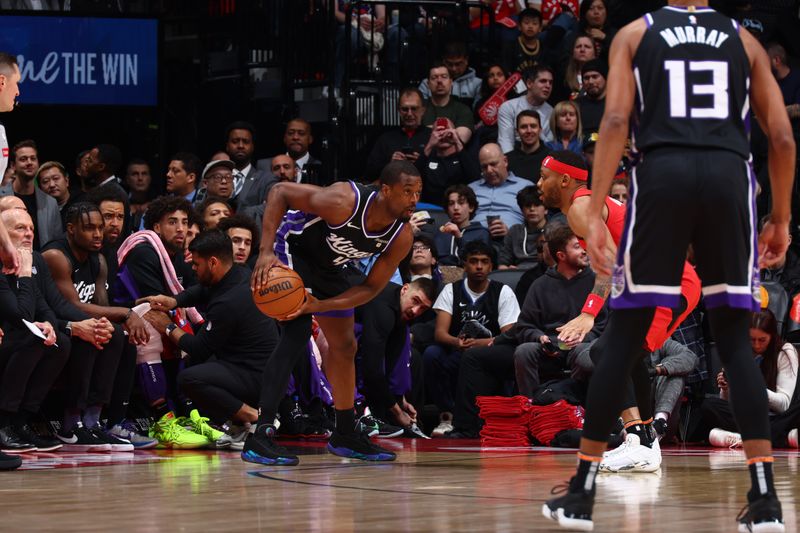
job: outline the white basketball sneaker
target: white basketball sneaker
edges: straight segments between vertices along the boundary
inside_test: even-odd
[[[653,441],[652,447],[645,446],[640,443],[639,436],[629,432],[624,443],[614,450],[605,453],[599,468],[601,472],[628,473],[651,473],[659,470],[662,462],[660,447],[657,439]]]
[[[738,433],[728,431],[718,428],[714,428],[710,431],[708,439],[711,445],[715,447],[730,448],[737,448],[742,447],[742,439],[740,434]]]

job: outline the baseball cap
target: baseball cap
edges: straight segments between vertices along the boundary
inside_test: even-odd
[[[228,160],[216,160],[208,163],[205,167],[202,173],[202,179],[205,179],[207,174],[213,169],[221,166],[227,168],[232,171],[235,167],[234,161]]]

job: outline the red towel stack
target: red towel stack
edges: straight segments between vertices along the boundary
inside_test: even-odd
[[[562,399],[552,404],[544,406],[531,406],[531,413],[529,422],[531,435],[538,441],[544,445],[549,445],[553,438],[561,431],[571,429],[582,429],[584,420],[584,409],[580,406],[575,406]]]
[[[476,403],[479,408],[479,415],[484,421],[484,426],[480,433],[482,446],[501,447],[510,447],[529,446],[528,430],[531,405],[529,399],[523,396],[506,397],[490,396],[480,396],[476,398]]]

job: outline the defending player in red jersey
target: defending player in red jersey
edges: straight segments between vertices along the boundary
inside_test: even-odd
[[[658,307],[644,343],[630,383],[621,416],[628,435],[624,444],[617,449],[605,455],[599,469],[614,472],[654,472],[661,467],[661,455],[657,437],[652,429],[652,405],[650,378],[643,357],[660,348],[697,304],[700,296],[700,281],[692,266],[685,262],[680,290],[681,302],[679,308]],[[588,173],[582,158],[570,151],[558,151],[544,159],[538,184],[546,207],[560,209],[566,216],[571,229],[582,238],[587,233],[586,223],[591,192],[587,187]],[[595,319],[610,292],[611,276],[597,274],[593,291],[588,295],[581,314],[559,329],[559,339],[568,345],[578,344],[593,327]],[[625,204],[606,196],[602,216],[608,236],[606,243],[608,253],[615,256],[623,235],[626,212]],[[604,340],[598,340],[590,351],[595,364],[602,355]]]

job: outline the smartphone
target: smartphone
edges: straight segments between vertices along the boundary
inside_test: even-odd
[[[499,220],[500,218],[500,216],[496,215],[487,215],[487,225],[490,226],[495,220]]]
[[[448,119],[444,117],[441,117],[437,118],[434,124],[434,129],[448,129],[449,127]]]
[[[401,148],[400,152],[406,155],[411,155],[415,153],[417,151],[412,147],[409,146]]]

